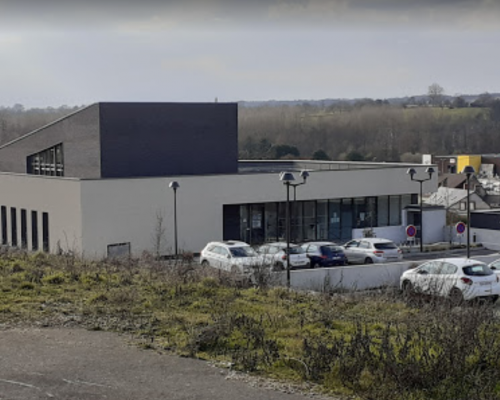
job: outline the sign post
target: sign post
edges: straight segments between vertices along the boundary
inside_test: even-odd
[[[407,241],[413,244],[414,242],[417,231],[416,227],[413,225],[408,225],[406,228]]]

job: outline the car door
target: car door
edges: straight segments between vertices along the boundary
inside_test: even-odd
[[[434,271],[435,273],[434,261],[431,261],[424,264],[417,269],[414,279],[413,283],[415,290],[425,293],[430,294],[432,286],[431,283],[435,277]]]
[[[358,248],[359,244],[359,240],[353,240],[348,242],[347,242],[344,247],[344,251],[347,258],[349,262],[354,263],[359,263],[360,261],[360,256]]]
[[[307,257],[310,259],[311,265],[312,266],[313,266],[320,263],[321,259],[320,260],[319,247],[316,245],[310,245],[306,247],[308,248],[306,249],[305,249]]]
[[[220,268],[229,271],[231,270],[232,262],[231,254],[230,253],[228,249],[223,247],[219,247],[219,255],[220,253],[219,262]]]

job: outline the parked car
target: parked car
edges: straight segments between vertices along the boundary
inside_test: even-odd
[[[226,241],[222,242],[211,242],[207,244],[200,254],[200,265],[209,266],[228,271],[246,274],[250,274],[255,267],[259,267],[263,265],[263,257],[258,254],[249,244],[239,241]]]
[[[347,265],[347,259],[342,247],[332,242],[308,242],[310,243],[305,243],[301,246],[310,260],[312,268],[329,267],[334,266]]]
[[[287,269],[287,261],[286,250],[287,244],[284,242],[277,242],[275,243],[270,243],[260,246],[257,250],[259,254],[263,256],[265,264],[271,265],[274,269],[281,270]],[[290,244],[290,269],[297,268],[310,268],[311,263],[303,248],[295,244]]]
[[[498,259],[487,265],[495,272],[495,273],[500,274],[500,259]]]
[[[407,292],[420,292],[426,294],[447,297],[457,304],[465,300],[471,300],[477,298],[485,298],[495,302],[498,298],[500,294],[500,277],[491,270],[485,263],[471,259],[463,258],[446,258],[429,261],[413,269],[408,270],[403,273],[400,279],[400,285],[401,289]]]
[[[395,243],[387,239],[377,238],[364,238],[362,239],[357,239],[349,241],[343,246],[344,252],[350,264],[351,263],[362,263],[366,264],[377,263],[382,263],[401,260],[403,256],[402,252]]]

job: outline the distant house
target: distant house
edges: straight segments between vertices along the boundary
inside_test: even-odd
[[[444,206],[447,210],[456,212],[458,214],[466,214],[467,206],[467,189],[455,189],[442,186],[438,188],[438,190],[425,200],[425,204]],[[470,191],[470,210],[486,210],[491,208],[477,193]]]
[[[466,174],[459,174],[447,173],[445,174],[440,174],[438,178],[438,186],[447,188],[456,189],[460,189],[467,190],[467,179]],[[483,198],[486,194],[486,192],[482,185],[476,177],[477,176],[471,176],[470,181],[470,191],[476,193]]]

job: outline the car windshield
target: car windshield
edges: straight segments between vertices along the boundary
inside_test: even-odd
[[[494,274],[494,273],[487,265],[481,264],[474,264],[476,265],[472,265],[464,267],[463,266],[463,271],[465,275],[472,276],[488,276]]]
[[[382,243],[375,243],[374,246],[376,249],[381,250],[390,250],[397,249],[397,246],[392,242],[384,242]]]
[[[243,247],[233,247],[229,249],[233,257],[253,257],[257,256],[257,254],[253,248],[249,246],[245,246]]]
[[[343,249],[342,248],[338,246],[329,245],[327,246],[322,246],[322,249],[325,255],[340,253],[343,253]]]

